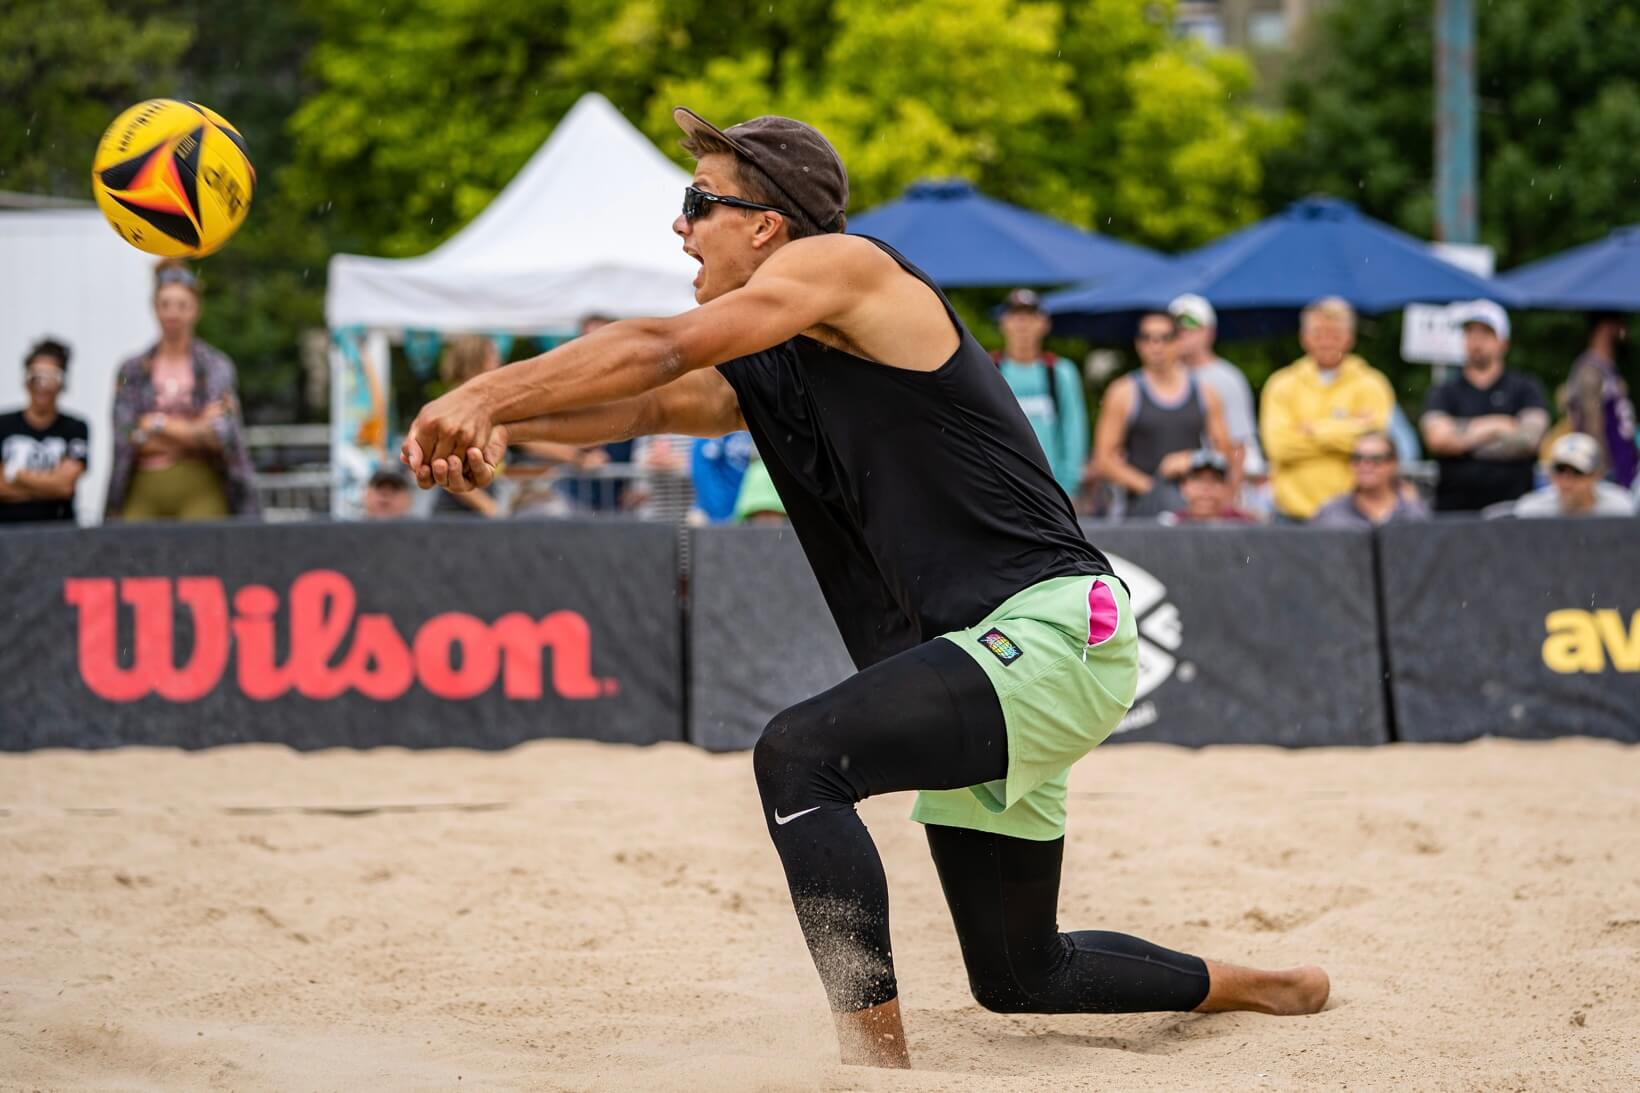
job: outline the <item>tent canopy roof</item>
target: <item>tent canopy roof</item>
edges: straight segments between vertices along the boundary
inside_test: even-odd
[[[985,195],[964,179],[937,179],[913,183],[900,198],[861,214],[850,222],[849,232],[876,237],[896,248],[943,287],[986,286],[1054,285],[1160,269],[1165,260],[1155,252],[1094,233]]]
[[[1414,303],[1444,303],[1485,297],[1511,305],[1515,295],[1501,283],[1477,276],[1435,256],[1424,242],[1362,214],[1355,206],[1334,198],[1318,196],[1300,200],[1283,211],[1173,260],[1161,275],[1081,286],[1048,297],[1043,305],[1056,316],[1056,327],[1098,336],[1125,337],[1138,312],[1165,307],[1179,294],[1196,293],[1208,299],[1219,313],[1221,334],[1261,333],[1292,329],[1296,311],[1323,296],[1341,296],[1363,313],[1379,313]]]
[[[473,221],[427,255],[401,260],[336,254],[330,262],[325,316],[330,327],[531,333],[571,331],[582,316],[595,312],[620,316],[673,314],[694,306],[692,279],[697,268],[670,231],[688,175],[668,160],[602,96],[591,92],[580,99],[521,171]]]
[[[1615,230],[1606,237],[1519,268],[1502,276],[1500,280],[1520,296],[1522,305],[1530,308],[1627,312],[1640,312],[1640,223]]]

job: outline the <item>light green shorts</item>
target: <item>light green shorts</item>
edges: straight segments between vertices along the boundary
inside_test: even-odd
[[[1005,719],[1010,762],[1004,779],[962,789],[920,792],[911,817],[919,822],[973,829],[1040,841],[1052,840],[1065,834],[1067,778],[1071,765],[1106,739],[1134,702],[1137,683],[1137,634],[1126,589],[1112,576],[1055,578],[1018,592],[977,625],[941,636],[971,654],[995,687]]]

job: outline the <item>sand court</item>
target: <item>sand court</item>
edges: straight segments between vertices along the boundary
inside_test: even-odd
[[[748,758],[668,745],[645,749],[548,740],[504,752],[297,752],[261,744],[190,753],[153,749],[0,755],[0,1089],[946,1090],[977,1082],[988,1090],[1244,1088],[1619,1089],[1640,1081],[1640,749],[1587,739],[1306,751],[1142,745],[1101,748],[1075,770],[1060,926],[1120,930],[1214,958],[1275,966],[1316,961],[1333,974],[1333,1000],[1318,1016],[1279,1019],[1251,1015],[997,1016],[973,1003],[920,828],[908,821],[909,794],[869,801],[862,810],[884,856],[913,1073],[877,1073],[836,1065],[828,1013],[760,818]]]

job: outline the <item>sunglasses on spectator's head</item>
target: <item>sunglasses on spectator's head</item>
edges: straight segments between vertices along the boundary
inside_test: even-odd
[[[785,210],[772,206],[749,201],[736,197],[713,194],[691,186],[686,187],[682,209],[683,215],[688,223],[693,223],[707,215],[713,205],[722,205],[730,207],[758,211],[769,211],[791,216]]]
[[[166,267],[158,272],[156,276],[156,284],[161,287],[172,284],[178,284],[191,289],[198,289],[199,285],[198,280],[192,272],[185,268],[179,267]]]
[[[1387,453],[1364,453],[1356,452],[1350,454],[1350,461],[1354,463],[1385,464],[1393,461],[1393,457]]]

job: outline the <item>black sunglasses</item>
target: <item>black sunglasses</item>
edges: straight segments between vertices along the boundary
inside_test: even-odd
[[[758,211],[768,211],[790,216],[785,210],[772,206],[749,201],[731,196],[713,194],[689,185],[685,190],[682,212],[687,222],[693,223],[708,214],[712,205],[722,205],[730,207]]]
[[[1569,464],[1561,463],[1557,463],[1552,466],[1551,470],[1553,474],[1568,474],[1582,477],[1589,473],[1584,471],[1580,468]]]
[[[1394,457],[1388,454],[1378,454],[1352,453],[1349,458],[1352,463],[1365,463],[1384,464],[1392,462]]]

